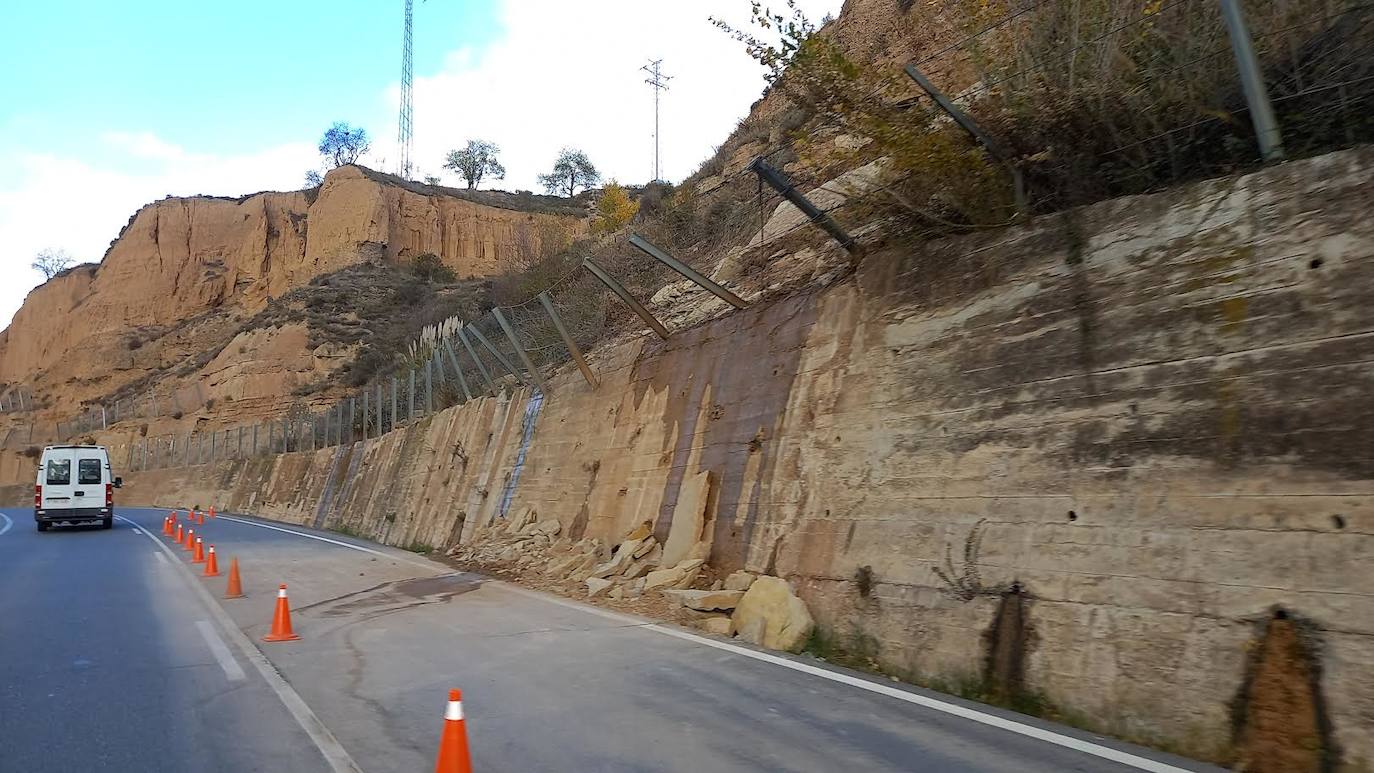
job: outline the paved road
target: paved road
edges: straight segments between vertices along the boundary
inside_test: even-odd
[[[329,533],[221,517],[204,528],[224,556],[240,556],[248,598],[218,604],[254,643],[265,632],[276,582],[289,583],[298,642],[260,648],[362,771],[431,770],[446,691],[461,686],[476,769],[482,773],[535,773],[541,771],[1102,771],[1214,769],[1036,720],[869,678],[802,658],[781,657],[459,573],[414,555]],[[102,770],[329,770],[298,722],[242,652],[231,653],[246,677],[231,684],[200,631],[216,619],[186,586],[192,579],[124,520],[113,532],[35,533],[27,510],[9,510],[16,526],[0,536],[0,740],[0,770],[66,771],[97,763]],[[121,509],[120,516],[156,531],[164,511]],[[220,595],[223,581],[199,580]]]

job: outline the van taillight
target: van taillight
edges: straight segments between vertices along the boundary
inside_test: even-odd
[[[105,483],[105,507],[112,507],[113,503],[113,485],[110,483]]]
[[[35,484],[35,493],[34,506],[37,508],[41,507],[41,496],[42,486]]]

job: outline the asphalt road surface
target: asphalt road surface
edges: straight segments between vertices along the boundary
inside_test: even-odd
[[[447,689],[461,687],[474,768],[478,773],[818,771],[1200,771],[1214,768],[1046,722],[828,666],[811,658],[780,655],[464,574],[412,554],[329,533],[237,516],[216,518],[201,530],[227,570],[230,557],[240,558],[247,598],[223,601],[224,577],[208,579],[159,533],[164,510],[120,508],[114,530],[60,529],[39,535],[28,509],[0,510],[0,771],[415,771],[432,771]],[[288,583],[297,643],[264,644],[278,583]]]

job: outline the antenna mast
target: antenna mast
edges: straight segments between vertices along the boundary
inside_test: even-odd
[[[412,170],[413,120],[413,84],[412,18],[413,0],[405,0],[404,7],[403,59],[402,63],[401,94],[398,125],[399,165],[399,173],[402,178],[409,180]]]
[[[654,150],[653,181],[657,183],[661,178],[660,139],[659,118],[659,102],[660,92],[668,89],[667,82],[673,78],[661,72],[662,59],[651,61],[640,69],[651,74],[645,82],[654,88]]]

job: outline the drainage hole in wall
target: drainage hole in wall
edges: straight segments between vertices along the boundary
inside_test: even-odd
[[[1331,516],[1334,527],[1339,530],[1345,528],[1346,522],[1342,515],[1333,515]]]
[[[1075,511],[1071,510],[1067,512],[1068,521],[1076,521],[1078,517]]]
[[[1273,615],[1274,619],[1280,620],[1284,620],[1288,618],[1288,615],[1285,609],[1279,608],[1274,611]]]
[[[1322,258],[1318,257],[1310,260],[1309,265],[1309,269],[1318,269],[1323,265],[1324,261]]]

